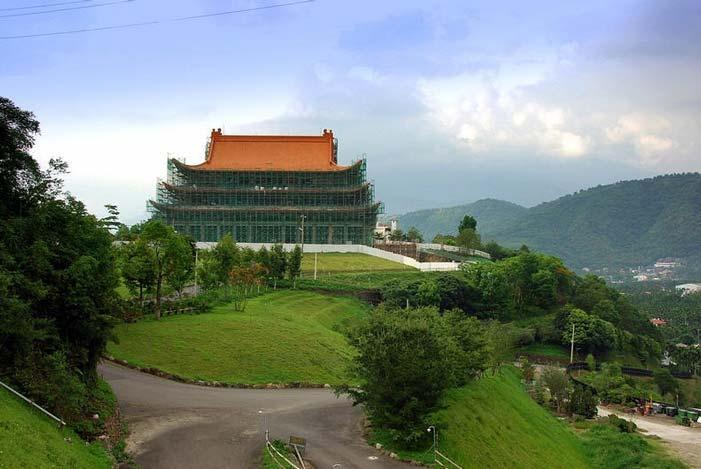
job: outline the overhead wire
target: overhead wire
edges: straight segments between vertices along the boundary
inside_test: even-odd
[[[95,1],[93,0],[75,0],[71,1],[52,3],[47,3],[29,6],[13,7],[0,8],[0,11],[12,11],[32,9],[66,5],[82,3],[87,3]]]
[[[129,3],[136,0],[115,0],[113,1],[100,3],[80,6],[69,7],[47,10],[28,12],[16,13],[1,15],[0,14],[0,18],[18,17],[40,15],[59,12],[63,12],[77,10],[101,7],[124,3]]]
[[[271,9],[286,7],[314,2],[316,0],[298,0],[289,2],[234,10],[216,12],[205,14],[187,16],[164,19],[105,26],[70,30],[8,36],[0,36],[0,40],[5,40],[31,38],[63,35],[76,34],[90,32],[123,29],[175,22],[185,21],[220,16],[238,14]]]

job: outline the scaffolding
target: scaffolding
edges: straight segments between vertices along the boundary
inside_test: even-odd
[[[155,217],[171,225],[180,233],[189,235],[197,241],[217,241],[228,232],[237,242],[298,243],[302,240],[302,218],[305,243],[330,244],[358,244],[371,245],[377,217],[383,210],[382,204],[374,202],[374,185],[366,180],[366,161],[364,157],[350,166],[329,171],[298,171],[200,170],[192,168],[175,159],[169,159],[167,181],[158,181],[156,201],[150,201],[150,209]]]

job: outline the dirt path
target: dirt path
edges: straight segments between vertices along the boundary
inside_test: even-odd
[[[696,468],[701,468],[701,428],[689,428],[676,424],[673,418],[660,415],[648,416],[646,417],[638,415],[625,414],[605,407],[599,407],[599,416],[606,416],[615,413],[621,417],[633,421],[647,435],[655,435],[664,441],[667,446],[686,463],[690,466]]]
[[[100,364],[99,371],[115,390],[122,413],[131,427],[128,446],[140,466],[145,469],[158,468],[236,468],[249,469],[257,467],[263,449],[266,418],[272,439],[286,440],[292,435],[307,438],[306,458],[318,469],[333,467],[337,469],[374,468],[402,469],[410,466],[389,458],[367,445],[361,434],[361,409],[352,406],[349,400],[337,397],[328,389],[294,389],[268,390],[209,388],[174,382],[111,364]]]

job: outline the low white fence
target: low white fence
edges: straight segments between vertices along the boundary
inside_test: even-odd
[[[417,269],[424,272],[429,271],[455,271],[459,269],[460,263],[456,262],[420,262],[410,257],[363,245],[351,244],[304,244],[304,253],[361,253],[385,259],[403,264]],[[274,245],[271,243],[245,243],[243,242],[236,245],[257,250],[263,247],[269,249]],[[197,249],[211,249],[217,244],[213,242],[197,242]],[[297,244],[286,243],[282,244],[284,251],[291,251]]]

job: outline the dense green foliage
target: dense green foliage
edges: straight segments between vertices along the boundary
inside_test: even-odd
[[[171,373],[193,378],[225,382],[254,384],[304,382],[322,384],[338,384],[349,382],[348,368],[354,352],[342,332],[365,316],[368,306],[353,298],[334,297],[301,291],[279,290],[257,296],[249,300],[245,312],[237,311],[231,303],[215,307],[209,314],[169,316],[158,321],[147,319],[134,323],[117,326],[116,333],[119,343],[110,343],[108,351],[111,355],[145,367],[155,367]]]
[[[670,342],[690,345],[698,342],[701,337],[701,293],[696,293],[683,295],[673,289],[673,285],[657,285],[646,283],[622,286],[619,287],[627,296],[635,307],[647,318],[663,318],[667,323],[664,327],[659,328],[660,333]]]
[[[402,447],[413,447],[425,441],[429,414],[436,410],[443,393],[449,388],[461,385],[482,372],[486,367],[488,350],[482,327],[474,318],[466,317],[456,309],[441,317],[434,308],[398,310],[382,307],[375,309],[350,335],[351,342],[357,350],[353,370],[360,383],[359,387],[351,388],[345,387],[340,390],[349,394],[356,404],[363,404],[373,425],[388,432],[393,442]]]
[[[34,469],[67,468],[85,469],[112,468],[112,461],[99,443],[87,444],[70,429],[59,429],[55,422],[17,398],[4,389],[0,388],[0,467],[8,469],[19,469],[30,468]]]
[[[87,213],[84,205],[62,190],[61,174],[66,171],[66,165],[59,161],[51,160],[48,170],[42,171],[28,152],[38,131],[38,124],[31,113],[16,108],[11,101],[0,97],[0,191],[0,277],[0,378],[12,384],[74,425],[79,425],[96,406],[97,380],[96,366],[112,333],[114,319],[111,314],[117,303],[116,288],[118,284],[111,234],[108,229],[111,219],[104,222]]]
[[[452,234],[465,214],[476,217],[483,239],[493,239],[510,247],[517,247],[524,243],[531,247],[560,257],[569,265],[575,267],[634,266],[650,264],[662,257],[686,258],[697,270],[701,262],[701,254],[698,247],[701,243],[701,232],[697,229],[701,221],[701,175],[697,173],[660,176],[648,179],[622,182],[581,191],[528,209],[502,201],[484,200],[463,206],[441,209],[423,210],[406,214],[398,219],[403,226],[416,225],[430,240],[437,233]]]

